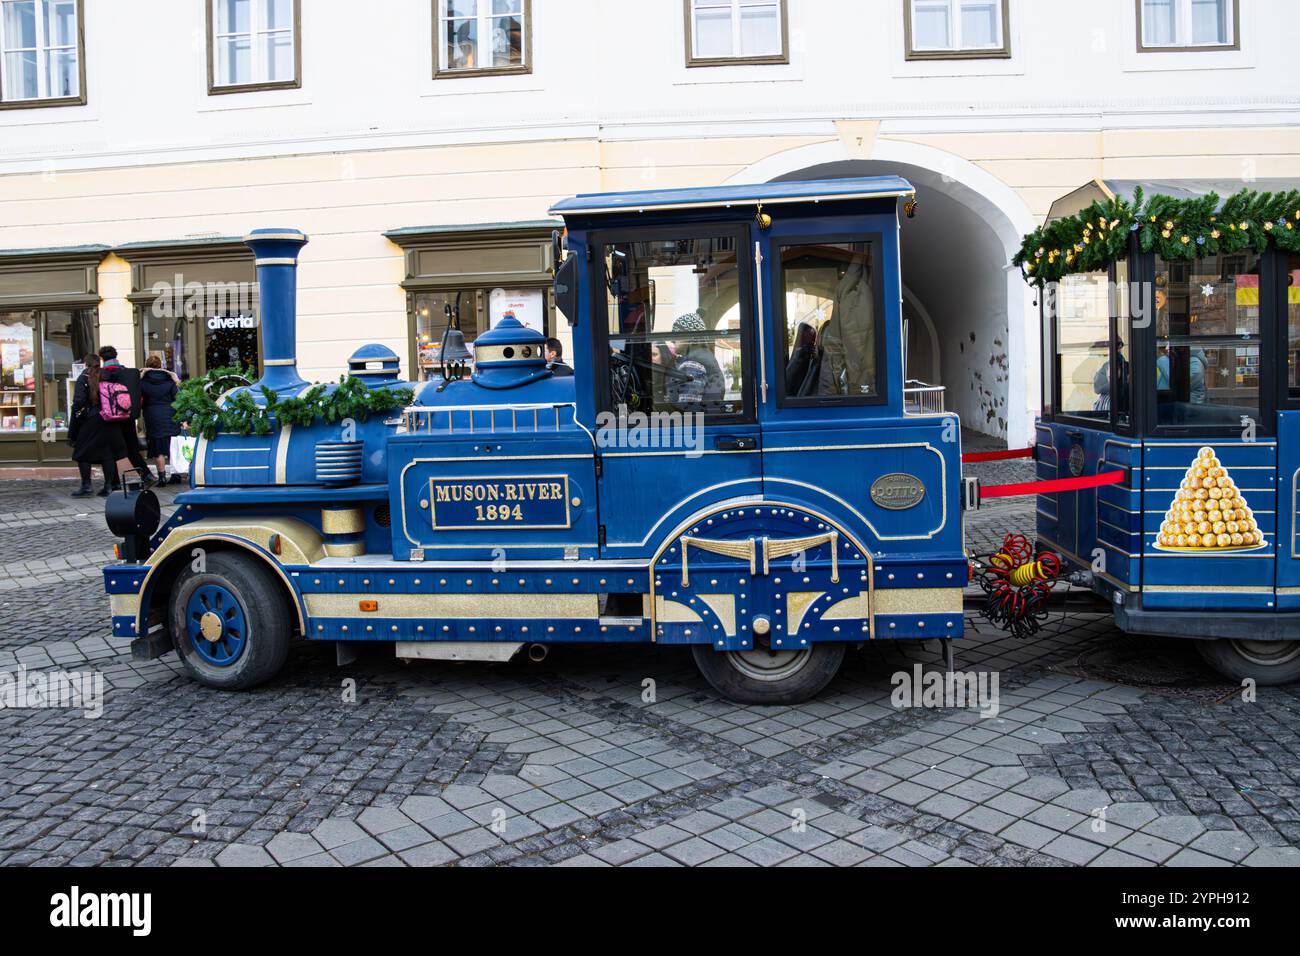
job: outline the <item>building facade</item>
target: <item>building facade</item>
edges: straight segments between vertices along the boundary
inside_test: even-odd
[[[260,360],[253,261],[238,237],[261,225],[293,226],[310,234],[299,277],[299,363],[307,378],[334,381],[357,345],[375,340],[396,350],[411,378],[428,374],[450,312],[471,340],[508,310],[565,341],[550,294],[550,204],[573,193],[895,173],[918,186],[919,214],[903,226],[903,278],[909,378],[946,387],[945,403],[971,427],[1023,445],[1039,401],[1039,307],[1009,258],[1055,199],[1094,179],[1262,179],[1300,172],[1300,96],[1290,59],[1300,38],[1300,16],[1292,0],[472,0],[388,0],[367,5],[307,0],[0,0],[0,462],[66,460],[67,381],[84,353],[109,342],[132,364],[154,353],[181,375]]]

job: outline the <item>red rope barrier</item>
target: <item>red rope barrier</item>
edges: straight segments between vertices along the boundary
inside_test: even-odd
[[[1032,447],[1021,449],[980,452],[973,452],[961,455],[962,463],[969,463],[993,461],[1032,457],[1035,449]]]
[[[1121,470],[1107,472],[1092,476],[986,486],[980,489],[980,498],[992,498],[1031,495],[1064,491],[1073,491],[1116,484],[1124,480],[1127,473]]]

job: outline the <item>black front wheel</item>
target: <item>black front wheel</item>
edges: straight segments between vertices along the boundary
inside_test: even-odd
[[[172,638],[185,669],[195,679],[210,687],[240,691],[261,684],[278,673],[287,656],[292,630],[290,610],[280,588],[267,567],[250,556],[234,552],[216,552],[208,555],[203,571],[187,568],[174,584],[169,611]]]
[[[696,665],[709,684],[722,695],[735,702],[765,705],[780,705],[801,703],[812,698],[822,691],[837,674],[845,656],[845,645],[841,643],[814,643],[807,649],[795,651],[773,651],[767,646],[759,646],[747,651],[715,651],[708,645],[692,645],[692,651]]]
[[[1257,641],[1234,639],[1196,640],[1197,649],[1208,664],[1223,675],[1237,681],[1252,679],[1261,686],[1272,686],[1290,683],[1300,678],[1300,641]]]

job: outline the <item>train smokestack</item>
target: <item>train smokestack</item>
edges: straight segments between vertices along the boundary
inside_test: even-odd
[[[308,383],[299,376],[296,365],[296,283],[297,259],[301,249],[308,241],[307,236],[298,230],[279,228],[254,229],[244,240],[254,254],[257,273],[264,373],[258,384],[280,392],[299,390]]]

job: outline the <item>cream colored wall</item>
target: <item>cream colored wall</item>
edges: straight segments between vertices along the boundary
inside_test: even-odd
[[[311,237],[300,258],[298,348],[301,374],[315,380],[334,380],[358,343],[379,342],[392,348],[409,368],[402,252],[382,234],[395,228],[543,219],[552,202],[578,192],[691,185],[721,181],[775,150],[795,148],[816,139],[791,137],[605,145],[592,141],[430,148],[64,172],[39,176],[0,175],[0,249],[178,240],[208,236],[238,236],[263,225],[302,228]],[[100,266],[101,337],[134,361],[134,330],[129,303],[130,268],[124,260],[110,254]]]
[[[1044,218],[1053,200],[1093,178],[1124,179],[1240,179],[1244,188],[1254,178],[1300,176],[1300,127],[1273,128],[1124,130],[1116,129],[1093,132],[1066,132],[901,134],[885,137],[930,146],[963,158],[992,173],[1017,191],[1036,217]]]
[[[553,201],[580,192],[718,184],[775,154],[833,140],[833,136],[741,137],[604,142],[588,139],[534,143],[422,148],[0,176],[0,248],[28,248],[240,235],[260,225],[303,228],[312,239],[300,258],[298,334],[300,369],[310,379],[334,379],[357,344],[375,340],[393,348],[407,365],[408,351],[402,252],[381,234],[394,228],[541,219]],[[1136,178],[1291,176],[1300,168],[1300,128],[1109,130],[1099,132],[891,133],[886,126],[880,139],[917,143],[974,163],[1011,187],[1039,218],[1056,198],[1093,177]],[[133,354],[134,332],[128,303],[129,265],[111,254],[100,267],[101,339]]]

